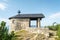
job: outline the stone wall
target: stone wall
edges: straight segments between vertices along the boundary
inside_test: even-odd
[[[24,28],[29,27],[29,19],[28,18],[26,19],[10,19],[10,26],[11,30],[9,31],[16,31],[22,29],[26,29]]]

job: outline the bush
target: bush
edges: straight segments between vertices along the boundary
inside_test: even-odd
[[[54,26],[52,25],[53,26],[48,26],[49,30],[57,31],[60,25],[60,24],[58,24]]]
[[[0,25],[0,40],[12,40],[13,37],[14,39],[14,33],[13,31],[10,35],[8,32],[8,30],[6,26],[6,22],[2,21]]]

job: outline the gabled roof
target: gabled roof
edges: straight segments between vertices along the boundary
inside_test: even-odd
[[[8,19],[19,18],[42,18],[46,17],[42,14],[18,14],[16,15],[11,17]]]

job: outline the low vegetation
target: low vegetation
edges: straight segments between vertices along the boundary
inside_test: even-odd
[[[57,38],[54,39],[59,40],[60,40],[60,24],[55,24],[57,25],[48,26],[49,30],[56,31],[57,31],[56,34]]]

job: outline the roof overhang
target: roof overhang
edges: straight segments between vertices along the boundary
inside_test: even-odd
[[[26,18],[40,18],[41,19],[45,17],[43,14],[20,14],[13,16],[8,19],[15,19]]]

